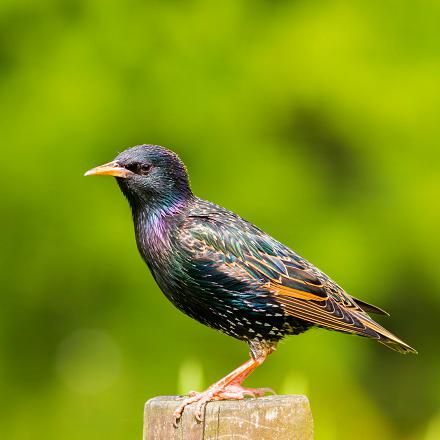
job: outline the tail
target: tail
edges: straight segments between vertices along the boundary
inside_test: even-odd
[[[393,334],[380,325],[374,321],[367,315],[361,315],[357,314],[356,318],[357,317],[362,323],[365,327],[366,332],[362,335],[375,339],[376,339],[381,343],[391,349],[403,354],[411,353],[415,354],[419,353],[416,350]]]
[[[413,348],[407,344],[396,337],[394,337],[394,339],[385,338],[383,339],[379,339],[379,343],[380,342],[391,349],[403,354],[413,353],[414,354],[418,354],[418,352]]]

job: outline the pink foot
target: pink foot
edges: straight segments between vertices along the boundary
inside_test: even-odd
[[[215,385],[202,392],[198,392],[192,391],[189,393],[189,397],[185,398],[176,409],[173,414],[174,421],[173,424],[176,428],[179,420],[186,406],[197,402],[195,413],[195,416],[198,421],[203,421],[203,412],[205,404],[211,401],[222,400],[239,400],[243,399],[247,396],[257,397],[262,396],[266,393],[270,393],[277,394],[270,388],[247,388],[237,384],[229,384],[229,385],[221,387]]]
[[[239,400],[244,398],[245,396],[258,397],[263,396],[267,393],[277,394],[274,390],[270,388],[253,388],[243,387],[237,384],[231,384],[221,394],[224,399],[230,399],[234,400],[235,399]]]

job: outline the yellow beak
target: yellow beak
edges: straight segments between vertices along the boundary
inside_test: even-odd
[[[134,173],[133,172],[119,165],[117,162],[113,161],[89,170],[83,176],[100,175],[107,175],[117,177],[126,178]]]

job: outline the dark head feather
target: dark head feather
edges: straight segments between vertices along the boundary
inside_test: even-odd
[[[118,184],[134,209],[145,208],[171,208],[174,204],[178,204],[192,197],[188,176],[185,165],[175,153],[160,146],[154,145],[139,145],[122,152],[115,158],[115,162],[134,173],[126,178],[117,178]]]

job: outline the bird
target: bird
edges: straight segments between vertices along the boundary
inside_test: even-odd
[[[418,353],[414,349],[372,319],[369,314],[388,315],[384,310],[348,294],[328,276],[292,250],[240,216],[216,204],[199,198],[192,192],[186,167],[176,153],[162,146],[143,144],[122,151],[113,161],[87,171],[85,175],[113,175],[131,208],[137,247],[157,284],[168,299],[182,312],[203,324],[247,343],[251,352],[247,361],[202,392],[191,391],[180,402],[173,415],[173,422],[176,427],[186,405],[196,403],[195,417],[201,422],[206,403],[213,400],[242,399],[248,396],[258,397],[273,391],[269,388],[247,388],[242,385],[243,381],[276,350],[278,342],[289,335],[298,335],[314,327],[318,327],[361,336],[375,340],[400,353]]]

